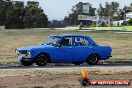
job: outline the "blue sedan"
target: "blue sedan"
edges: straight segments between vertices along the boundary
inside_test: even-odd
[[[74,63],[75,65],[79,65],[83,63],[84,62],[86,62],[91,65],[95,65],[97,64],[99,60],[105,60],[110,58],[108,57],[111,57],[112,48],[109,46],[102,46],[95,43],[90,37],[86,35],[74,34],[56,34],[58,35],[53,35],[49,36],[46,40],[42,41],[42,43],[38,45],[33,46],[21,47],[16,49],[16,54],[21,63],[25,66],[29,66],[35,63],[39,66],[44,66],[48,63]]]

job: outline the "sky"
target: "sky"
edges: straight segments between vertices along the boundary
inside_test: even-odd
[[[119,3],[120,3],[120,8],[122,8],[126,5],[127,6],[131,5],[129,4],[132,3],[132,0],[13,0],[16,1],[24,1],[26,3],[28,1],[37,1],[39,2],[41,7],[44,9],[44,13],[48,16],[49,20],[63,20],[65,16],[69,15],[68,14],[71,10],[72,6],[75,6],[78,2],[82,2],[87,3],[87,2],[91,4],[93,5],[91,6],[98,8],[100,3],[104,5],[106,1],[107,2],[110,2],[115,1]]]

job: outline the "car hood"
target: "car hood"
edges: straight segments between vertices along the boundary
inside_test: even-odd
[[[17,50],[29,50],[29,51],[33,49],[43,48],[54,47],[51,45],[32,45],[34,46],[29,46],[17,48]]]

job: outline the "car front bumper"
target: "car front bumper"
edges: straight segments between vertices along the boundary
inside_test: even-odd
[[[18,60],[23,61],[27,61],[30,62],[28,61],[32,62],[33,61],[31,57],[29,56],[21,55],[16,57],[18,57]]]

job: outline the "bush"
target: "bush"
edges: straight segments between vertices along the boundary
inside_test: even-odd
[[[127,25],[127,21],[125,21],[120,25],[125,26]]]
[[[128,20],[127,24],[130,25],[132,25],[132,18],[129,20]]]
[[[94,22],[89,26],[93,27],[96,27],[96,22]]]

